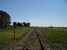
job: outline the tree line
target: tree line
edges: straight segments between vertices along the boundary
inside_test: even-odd
[[[26,22],[28,23],[24,22],[23,23],[17,22],[13,22],[13,27],[19,26],[19,27],[23,26],[24,27],[30,27],[30,22]]]
[[[0,10],[0,28],[5,28],[9,26],[10,26],[11,22],[11,16],[6,12],[2,10]],[[30,27],[30,22],[26,23],[26,22],[21,23],[19,22],[13,22],[13,25],[14,27],[19,26]]]

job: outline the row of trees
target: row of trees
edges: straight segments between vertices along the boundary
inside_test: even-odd
[[[2,10],[0,10],[0,28],[4,28],[10,26],[11,22],[11,16],[6,12]],[[30,25],[30,23],[23,22],[23,23],[18,22],[17,24],[17,22],[13,22],[13,26],[22,26],[29,27]]]
[[[24,23],[17,22],[13,22],[13,25],[14,27],[19,26],[30,27],[30,23],[28,22],[29,23],[23,22]]]

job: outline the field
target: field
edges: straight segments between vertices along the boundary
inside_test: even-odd
[[[50,47],[53,48],[62,48],[62,50],[66,49],[67,50],[67,28],[40,28],[40,30],[42,33],[47,42],[48,44],[49,42]]]
[[[15,38],[17,39],[21,37],[25,32],[29,31],[29,28],[25,27],[16,27],[15,30],[13,29],[15,28],[10,27],[8,28],[4,29],[6,28],[2,29],[0,29],[0,50],[2,50],[2,49],[7,47],[12,43],[15,41],[14,38],[14,31],[15,31]]]
[[[48,45],[52,48],[61,48],[62,50],[66,49],[67,50],[67,28],[47,28],[43,27],[38,29],[41,31],[45,41],[48,43],[46,44],[50,44]],[[4,49],[2,48],[7,48],[9,46],[13,43],[15,42],[14,37],[14,31],[15,33],[15,37],[17,41],[20,37],[23,37],[21,36],[25,34],[24,33],[29,31],[30,29],[31,28],[23,27],[17,27],[16,26],[15,31],[13,27],[11,27],[4,29],[0,29],[0,50]]]

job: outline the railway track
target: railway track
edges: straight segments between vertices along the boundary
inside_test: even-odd
[[[32,50],[44,50],[43,44],[42,43],[36,30],[34,29],[30,36],[29,37],[29,38],[23,50],[27,50],[25,49]]]
[[[10,48],[7,50],[48,50],[47,47],[44,47],[42,40],[39,33],[37,29],[33,28],[32,28],[30,32],[25,35],[20,41]]]

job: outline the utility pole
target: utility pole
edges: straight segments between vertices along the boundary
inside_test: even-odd
[[[14,41],[16,39],[15,30],[16,26],[16,22],[13,22],[13,26],[14,34]]]

